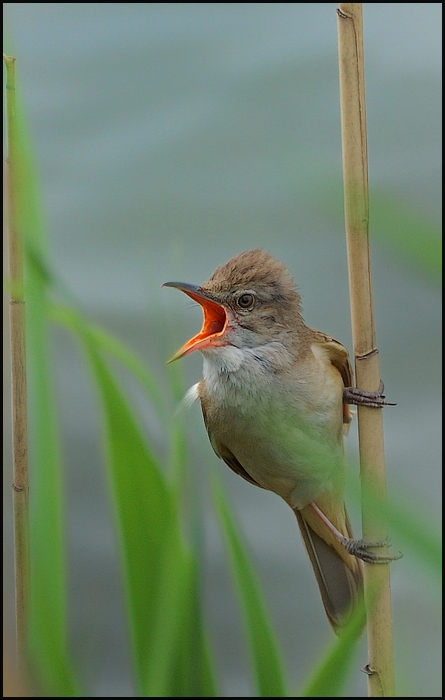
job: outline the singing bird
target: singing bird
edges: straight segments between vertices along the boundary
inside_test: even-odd
[[[279,494],[294,511],[314,571],[328,619],[336,632],[340,632],[362,591],[361,559],[368,562],[388,562],[398,557],[370,551],[369,547],[379,545],[354,539],[344,503],[345,462],[343,440],[351,420],[350,403],[379,408],[386,404],[382,383],[377,392],[364,392],[352,387],[352,370],[346,348],[331,337],[306,325],[301,314],[301,299],[291,275],[285,265],[261,248],[241,253],[216,269],[209,279],[200,286],[179,282],[167,282],[164,286],[178,288],[201,305],[204,319],[201,331],[190,340],[172,357],[171,362],[198,349],[203,355],[203,377],[188,393],[188,401],[199,399],[208,435],[214,451],[234,472],[253,484]]]

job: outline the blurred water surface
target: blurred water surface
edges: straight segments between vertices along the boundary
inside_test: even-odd
[[[198,328],[201,314],[180,295],[159,286],[170,278],[202,283],[218,265],[240,251],[261,245],[288,264],[301,288],[306,321],[351,346],[343,222],[336,21],[335,3],[6,3],[7,51],[15,54],[36,153],[54,266],[89,316],[126,341],[165,382],[165,359]],[[441,197],[440,24],[441,3],[364,3],[367,108],[371,186],[427,225],[439,225]],[[70,608],[73,653],[88,697],[133,696],[119,573],[101,455],[96,405],[75,347],[65,334],[55,332],[55,361],[69,504]],[[378,345],[388,396],[398,408],[384,410],[389,489],[414,501],[420,514],[435,522],[440,509],[440,296],[435,284],[394,249],[373,239],[373,276]],[[197,485],[205,470],[219,470],[229,488],[236,513],[256,562],[295,688],[299,688],[331,636],[292,514],[276,497],[246,484],[218,463],[207,441],[198,409],[193,410],[189,422]],[[394,616],[400,692],[436,698],[440,652],[437,599],[406,556],[393,567]],[[251,696],[253,691],[246,678],[241,626],[218,532],[209,514],[206,535],[205,594],[224,696]],[[163,432],[134,387],[130,387],[149,428],[163,451]],[[187,385],[201,375],[199,356],[182,361]],[[366,678],[357,671],[348,691],[352,697],[366,696]],[[364,646],[356,669],[367,662]],[[356,448],[353,434],[348,452],[354,457]],[[5,511],[9,519],[9,474]]]

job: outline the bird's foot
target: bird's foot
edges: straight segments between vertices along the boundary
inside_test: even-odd
[[[361,539],[357,540],[342,536],[339,541],[345,548],[348,553],[368,563],[375,563],[386,564],[399,559],[403,556],[402,553],[392,555],[387,553],[383,554],[371,551],[368,548],[375,547],[389,546],[389,538],[379,541],[369,541]]]
[[[393,406],[397,404],[385,401],[384,389],[384,385],[382,381],[380,381],[379,390],[375,392],[369,392],[353,387],[345,387],[343,394],[343,401],[348,404],[358,405],[375,408],[380,408],[387,404]]]

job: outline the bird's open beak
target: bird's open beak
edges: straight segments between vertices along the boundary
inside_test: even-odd
[[[172,287],[182,291],[195,301],[199,303],[203,310],[203,323],[201,331],[181,347],[168,362],[172,362],[196,350],[200,350],[211,345],[223,345],[227,342],[221,341],[221,337],[224,333],[228,322],[228,315],[224,307],[210,298],[197,286],[190,284],[179,282],[168,282],[161,285],[167,287]]]

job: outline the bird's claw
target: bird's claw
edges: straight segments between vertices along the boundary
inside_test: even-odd
[[[368,563],[375,563],[386,564],[399,559],[403,556],[402,553],[395,555],[387,554],[389,553],[382,554],[368,550],[371,547],[379,547],[388,546],[390,542],[389,538],[379,541],[356,540],[345,537],[343,537],[341,542],[348,553]]]
[[[384,389],[384,385],[382,381],[380,381],[379,390],[375,392],[369,392],[353,387],[347,387],[344,389],[343,396],[345,403],[349,404],[358,405],[375,408],[380,408],[386,405],[393,406],[397,404],[385,401]]]

